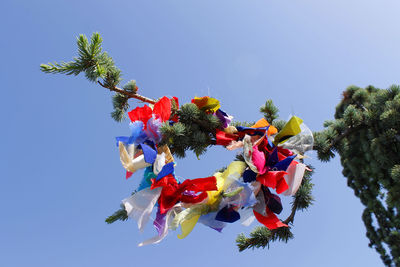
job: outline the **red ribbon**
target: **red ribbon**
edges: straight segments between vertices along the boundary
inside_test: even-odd
[[[284,176],[288,173],[284,171],[270,171],[258,176],[256,179],[262,184],[266,186],[277,190],[275,191],[279,194],[287,190],[289,187],[284,178]]]
[[[164,96],[163,98],[162,98],[154,104],[154,106],[153,110],[148,106],[146,105],[142,107],[138,107],[127,113],[129,117],[132,122],[137,121],[142,121],[144,124],[144,128],[146,128],[147,121],[152,117],[152,114],[155,114],[157,119],[158,117],[163,122],[167,121],[170,119],[171,113],[171,108],[172,106],[171,101],[175,101],[177,108],[179,107],[179,103],[178,98],[174,97],[172,98],[174,99],[168,99],[170,98]],[[177,116],[174,116],[173,120],[177,122],[178,119]]]
[[[258,221],[269,229],[271,230],[274,229],[281,227],[289,227],[281,221],[279,219],[267,206],[266,209],[267,216],[263,216],[263,215],[254,210],[253,211],[253,212],[255,216]]]
[[[229,145],[232,141],[237,141],[239,137],[238,135],[234,134],[230,134],[223,131],[217,129],[216,132],[216,144],[219,145],[225,146]]]
[[[162,122],[169,120],[171,113],[171,100],[168,98],[164,96],[164,97],[160,99],[157,103],[154,104],[153,113],[158,115],[156,116],[161,119]]]
[[[137,107],[129,112],[128,111],[128,115],[131,121],[133,122],[138,120],[143,122],[145,127],[146,127],[147,122],[152,116],[152,109],[148,106],[146,105],[142,107]]]
[[[213,191],[218,190],[217,185],[216,179],[214,176],[205,178],[200,178],[191,180],[189,179],[185,180],[182,184],[178,184],[175,178],[170,174],[158,180],[152,179],[151,189],[162,187],[161,194],[158,201],[160,208],[160,213],[163,214],[179,202],[196,204],[204,200],[207,196],[206,191]],[[187,191],[201,194],[187,194],[186,190]]]

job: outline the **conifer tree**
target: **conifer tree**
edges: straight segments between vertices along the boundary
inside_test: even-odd
[[[343,168],[343,174],[347,179],[348,184],[365,207],[362,217],[367,230],[366,234],[370,241],[369,246],[376,249],[384,263],[388,266],[400,266],[400,90],[399,86],[392,86],[386,90],[378,89],[372,86],[361,88],[354,86],[350,86],[343,93],[343,99],[336,108],[335,120],[324,122],[325,129],[315,134],[315,148],[321,161],[328,161],[335,156],[335,152],[339,154]]]

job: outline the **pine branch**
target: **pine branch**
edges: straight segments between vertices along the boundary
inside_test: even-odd
[[[106,52],[102,52],[101,43],[102,45],[102,39],[99,33],[93,33],[91,39],[90,43],[85,35],[81,35],[77,38],[78,56],[69,62],[41,64],[40,66],[41,70],[46,73],[57,73],[69,75],[77,75],[84,72],[87,79],[94,82],[101,78],[105,78],[108,74],[117,70],[120,71],[116,68],[112,59]],[[119,82],[120,78],[118,74],[114,79]]]
[[[129,99],[136,99],[143,102],[153,104],[157,101],[135,93],[137,92],[136,81],[131,81],[129,82],[121,88],[117,87],[121,80],[121,71],[115,65],[114,61],[106,52],[102,52],[102,39],[99,33],[93,33],[89,42],[86,36],[82,34],[77,38],[78,57],[76,57],[71,61],[67,62],[42,64],[40,65],[41,71],[47,73],[73,75],[84,73],[87,79],[92,82],[96,82],[103,87],[109,90],[117,93],[117,98],[121,100],[121,96],[125,96],[125,100],[121,101],[115,101],[115,96],[113,99],[114,110],[111,114],[112,118],[117,121],[121,121],[124,117],[125,112],[127,111]]]
[[[272,100],[270,99],[268,99],[265,104],[265,105],[260,108],[260,112],[264,114],[265,119],[270,123],[274,123],[272,122],[279,117],[278,116],[279,109],[274,105]]]
[[[117,221],[118,220],[124,221],[128,219],[127,213],[123,205],[121,205],[121,208],[115,212],[110,216],[105,219],[105,221],[107,224],[111,224]]]
[[[237,236],[236,242],[240,252],[244,251],[244,250],[252,248],[252,249],[257,248],[265,248],[265,247],[269,248],[270,243],[276,241],[282,241],[286,243],[291,239],[293,239],[293,235],[289,227],[281,227],[276,229],[270,230],[263,226],[258,226],[250,233],[250,237],[248,239],[243,233]]]

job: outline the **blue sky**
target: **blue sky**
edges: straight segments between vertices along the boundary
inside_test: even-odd
[[[184,240],[178,240],[174,231],[159,245],[138,248],[136,244],[154,234],[150,227],[140,234],[133,221],[105,225],[104,219],[118,208],[120,202],[138,185],[139,175],[126,182],[113,137],[128,134],[128,123],[117,124],[110,117],[111,107],[110,93],[80,77],[48,75],[39,72],[39,64],[51,61],[69,60],[76,54],[75,36],[99,31],[104,39],[104,47],[122,70],[125,81],[136,78],[141,93],[149,97],[177,96],[183,104],[195,96],[209,95],[219,98],[223,108],[238,120],[257,120],[260,116],[258,109],[270,97],[279,108],[281,117],[286,119],[291,113],[301,117],[312,130],[320,130],[324,120],[331,119],[342,92],[349,85],[387,87],[398,82],[400,71],[400,22],[398,1],[306,1],[240,1],[236,0],[200,1],[169,0],[149,1],[22,1],[14,0],[1,3],[2,98],[0,107],[2,123],[0,165],[2,172],[0,183],[0,266],[161,266],[273,265],[278,266],[382,266],[378,254],[369,248],[361,215],[363,207],[346,184],[338,157],[329,163],[320,163],[312,153],[308,162],[316,167],[314,196],[317,202],[307,211],[297,214],[293,231],[295,239],[286,244],[274,243],[269,250],[258,249],[238,253],[235,243],[237,233],[249,233],[253,226],[230,225],[222,234],[200,225]],[[213,148],[199,161],[192,155],[178,162],[177,175],[187,178],[206,177],[232,160],[234,154],[219,148]],[[284,212],[288,213],[290,199],[286,199]]]

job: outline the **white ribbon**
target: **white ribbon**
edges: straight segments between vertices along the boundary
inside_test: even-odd
[[[130,197],[123,200],[122,201],[129,217],[137,221],[138,227],[141,232],[149,220],[152,211],[161,193],[162,188],[159,187],[152,190],[150,188],[146,188],[136,193]]]

